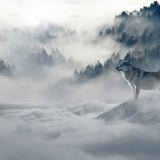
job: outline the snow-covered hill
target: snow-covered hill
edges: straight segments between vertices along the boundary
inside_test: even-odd
[[[130,122],[137,123],[147,124],[156,123],[160,122],[160,95],[157,96],[149,97],[142,98],[138,100],[131,100],[124,102],[121,104],[108,111],[103,113],[96,118],[101,119],[102,119],[108,122],[115,121],[126,120]]]

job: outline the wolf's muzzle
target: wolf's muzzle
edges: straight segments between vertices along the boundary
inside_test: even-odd
[[[119,71],[119,69],[120,68],[116,67],[116,70]]]

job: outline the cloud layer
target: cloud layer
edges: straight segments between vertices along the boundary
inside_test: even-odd
[[[96,116],[114,106],[115,104],[92,102],[83,103],[85,102],[72,105],[54,105],[49,106],[45,105],[5,105],[0,105],[1,114],[0,119],[1,128],[0,139],[0,159],[11,160],[29,159],[40,160],[46,159],[51,160],[51,159],[60,160],[64,159],[71,160],[69,159],[87,160],[102,160],[107,159],[111,160],[116,159],[127,160],[136,160],[134,159],[148,160],[153,159],[158,160],[160,155],[159,154],[160,142],[159,138],[160,128],[159,123],[146,124],[144,125],[140,123],[131,123],[124,120],[124,121],[106,123],[102,120],[95,119]],[[153,107],[149,105],[144,106],[142,110]],[[147,98],[145,98],[146,102]]]

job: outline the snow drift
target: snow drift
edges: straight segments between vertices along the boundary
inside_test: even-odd
[[[102,119],[106,121],[106,122],[126,120],[127,121],[135,123],[148,124],[156,123],[160,122],[160,100],[159,96],[151,96],[153,97],[148,97],[142,98],[138,100],[129,100],[125,102],[124,102],[119,105],[108,111],[103,113],[96,118],[101,119]]]

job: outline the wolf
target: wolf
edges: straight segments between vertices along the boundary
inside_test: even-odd
[[[118,66],[116,67],[117,71],[119,71],[121,72],[123,77],[128,83],[129,84],[133,91],[133,97],[135,100],[138,99],[139,94],[141,89],[147,90],[151,90],[158,89],[160,90],[160,71],[151,72],[143,70],[139,68],[132,65],[130,61],[126,60],[120,60]]]

